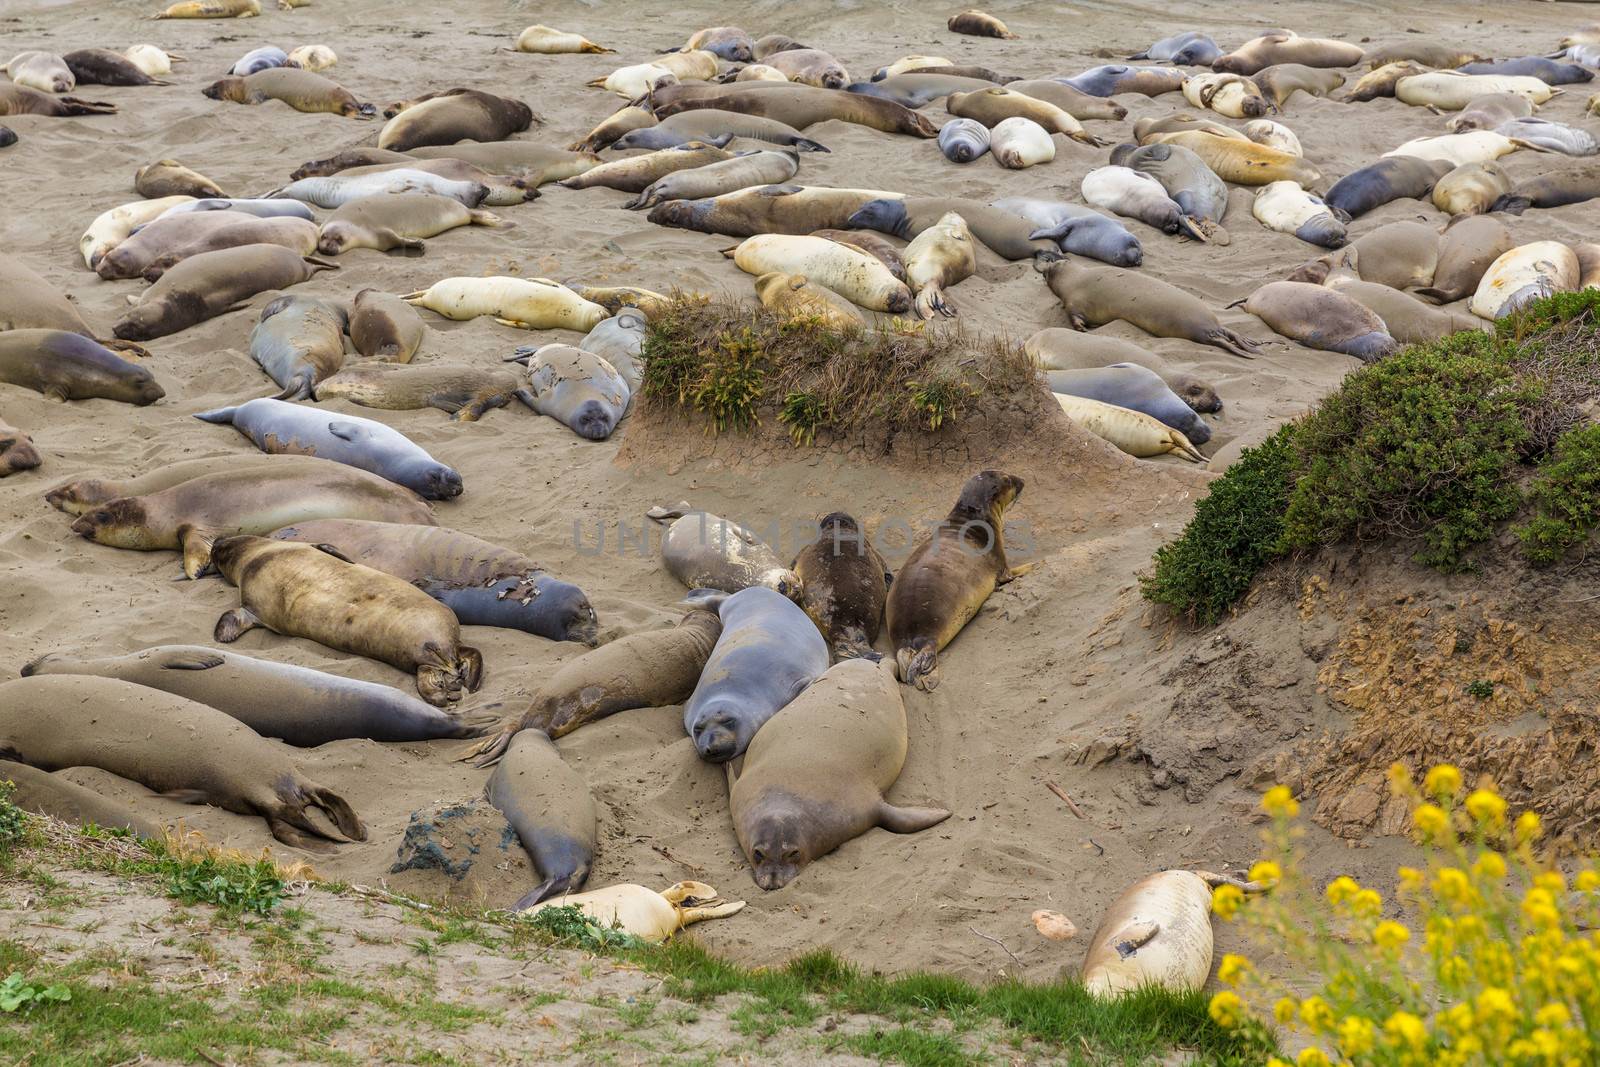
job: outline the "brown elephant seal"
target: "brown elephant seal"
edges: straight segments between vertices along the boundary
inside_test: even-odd
[[[1007,39],[1019,39],[1019,35],[1010,31],[1001,20],[992,15],[977,9],[971,9],[964,12],[951,16],[947,23],[947,27],[951,32],[967,35]]]
[[[1253,74],[1252,79],[1276,110],[1282,110],[1284,104],[1298,91],[1311,96],[1327,96],[1345,83],[1345,76],[1331,69],[1314,67],[1299,63],[1280,63],[1265,68]]]
[[[1362,280],[1402,290],[1432,284],[1438,260],[1439,232],[1430,224],[1407,221],[1397,221],[1382,225],[1359,238],[1349,246],[1347,257],[1349,262],[1356,267]]]
[[[538,684],[527,712],[504,721],[496,733],[465,753],[462,759],[473,759],[477,766],[486,766],[498,760],[512,737],[521,730],[538,731],[556,739],[588,724],[629,709],[678,706],[688,700],[721,633],[722,623],[717,611],[693,605],[673,628],[643,631],[616,639],[565,663]]]
[[[207,252],[184,260],[165,272],[159,280],[141,294],[136,305],[112,328],[118,338],[141,341],[166,336],[234,309],[241,302],[265,290],[282,289],[306,281],[320,270],[337,269],[337,265],[305,256],[277,245],[250,245]]]
[[[973,475],[964,485],[956,503],[943,522],[917,544],[891,584],[886,604],[886,623],[901,681],[926,692],[935,689],[940,681],[938,655],[974,616],[996,587],[1024,573],[1032,564],[1011,569],[1005,556],[1003,518],[1024,488],[1022,478],[991,468]]]
[[[63,54],[62,59],[80,85],[131,86],[154,85],[165,85],[171,83],[153,78],[123,54],[100,48],[86,48]]]
[[[824,635],[835,660],[873,656],[872,647],[880,631],[891,576],[883,560],[853,517],[841,511],[820,518],[818,539],[801,550],[790,566],[801,583],[800,605]]]
[[[141,277],[152,264],[169,253],[236,224],[254,220],[255,216],[232,210],[192,211],[154,219],[104,253],[94,268],[102,279],[115,280]]]
[[[29,329],[56,330],[74,333],[91,340],[100,340],[81,316],[75,305],[54,286],[17,258],[0,253],[0,333]],[[142,357],[150,354],[140,346],[130,342],[111,340],[102,342],[108,347],[132,352]]]
[[[598,837],[596,807],[586,781],[564,761],[551,739],[538,731],[523,731],[513,738],[485,786],[485,795],[490,803],[504,814],[543,881],[511,906],[517,912],[550,898],[563,896],[580,889],[589,876]]]
[[[565,188],[578,189],[604,187],[637,194],[662,177],[680,170],[695,168],[733,158],[733,153],[696,139],[683,144],[603,164],[558,183]]]
[[[241,77],[233,76],[223,77],[201,91],[210,99],[248,105],[260,104],[275,99],[303,113],[328,113],[351,117],[371,118],[377,114],[375,105],[361,102],[348,90],[331,79],[308,70],[290,67],[274,67]]]
[[[954,212],[948,212],[937,223],[919,233],[908,245],[904,253],[907,283],[914,293],[917,313],[923,319],[931,319],[936,314],[953,317],[957,312],[945,299],[944,291],[976,273],[976,256],[972,234],[962,217]]]
[[[8,800],[25,811],[48,816],[72,824],[128,831],[142,840],[159,841],[165,837],[163,828],[137,814],[124,804],[55,774],[15,761],[0,762],[0,782],[10,783]]]
[[[1552,208],[1585,202],[1600,197],[1600,162],[1589,160],[1558,170],[1553,170],[1519,182],[1492,206],[1492,211],[1503,211],[1519,215],[1529,208]]]
[[[939,127],[926,116],[890,100],[841,91],[787,83],[756,81],[726,85],[697,86],[669,86],[652,94],[654,98],[669,97],[669,102],[656,106],[656,114],[663,119],[688,109],[711,108],[774,119],[801,131],[819,122],[838,120],[887,132],[936,139]]]
[[[152,18],[159,19],[245,18],[259,16],[261,12],[260,0],[184,0],[170,6]]]
[[[348,318],[348,333],[352,346],[363,357],[401,364],[410,363],[421,344],[427,329],[413,307],[396,295],[368,288],[357,292],[352,301]]]
[[[360,405],[391,410],[408,410],[433,407],[449,413],[455,421],[469,422],[479,420],[487,411],[507,405],[524,386],[517,374],[499,369],[466,364],[434,363],[415,365],[372,362],[349,367],[315,385],[312,393],[317,400],[343,398]]]
[[[468,208],[453,198],[419,192],[363,197],[340,206],[321,227],[315,249],[323,255],[337,255],[361,247],[387,252],[396,248],[420,252],[425,248],[423,240],[462,226],[477,225],[500,228],[511,225],[499,216],[485,210]]]
[[[1192,151],[1221,179],[1239,184],[1257,186],[1287,180],[1306,187],[1320,180],[1321,172],[1306,159],[1247,139],[1241,134],[1235,136],[1223,135],[1207,128],[1162,134],[1157,139],[1162,142],[1180,145]]]
[[[1053,104],[1080,120],[1101,120],[1120,121],[1126,117],[1128,109],[1110,99],[1092,95],[1061,82],[1045,79],[1022,79],[1005,83],[1006,88]]]
[[[779,184],[790,180],[798,172],[799,162],[797,152],[762,150],[691,169],[677,171],[659,178],[622,206],[630,210],[640,210],[664,201],[705,199],[751,187]]]
[[[46,502],[59,511],[74,516],[83,514],[102,504],[126,497],[140,497],[164,490],[198,477],[217,473],[221,464],[231,464],[231,469],[237,472],[250,467],[281,466],[284,460],[294,464],[299,457],[276,457],[258,454],[230,454],[164,463],[143,474],[125,478],[91,477],[80,478],[58,485],[45,494]]]
[[[580,173],[600,163],[600,158],[591,152],[579,151],[528,141],[511,140],[476,143],[471,142],[417,147],[408,150],[408,154],[417,159],[458,159],[491,172],[519,177],[528,187],[533,188]]]
[[[391,686],[333,675],[309,668],[250,657],[235,652],[194,645],[166,645],[112,657],[87,658],[48,654],[24,666],[21,676],[61,675],[112,678],[162,691],[213,708],[242,723],[263,737],[274,738],[296,747],[315,747],[335,741],[358,738],[390,743],[482,737],[485,721],[470,722],[450,716]]]
[[[1491,264],[1516,245],[1510,231],[1500,220],[1484,216],[1463,216],[1451,221],[1439,241],[1436,265],[1431,286],[1415,290],[1417,296],[1435,303],[1449,303],[1472,296]]]
[[[850,84],[852,79],[843,64],[831,54],[823,50],[811,48],[790,48],[771,54],[764,60],[765,64],[779,71],[790,82],[830,89],[841,89]]]
[[[1414,62],[1394,62],[1374,68],[1364,75],[1341,98],[1346,102],[1363,102],[1385,97],[1395,97],[1397,84],[1402,79],[1425,73],[1429,69]]]
[[[29,435],[0,418],[0,479],[22,471],[38,468],[42,464],[42,460]]]
[[[1279,64],[1295,63],[1318,68],[1338,68],[1354,66],[1362,62],[1366,52],[1359,46],[1336,40],[1306,37],[1282,32],[1263,35],[1248,42],[1235,51],[1218,58],[1211,67],[1219,72],[1253,75],[1267,67]]]
[[[217,622],[214,639],[229,644],[258,625],[287,636],[304,637],[332,648],[385,662],[415,676],[418,692],[427,703],[443,707],[480,688],[483,669],[481,653],[460,642],[459,623],[450,609],[401,579],[342,559],[328,548],[245,535],[223,538],[215,544],[214,561],[219,572],[240,589],[241,606],[225,612]]]
[[[974,119],[992,130],[1006,119],[1016,117],[1027,118],[1039,124],[1048,132],[1062,134],[1073,140],[1096,147],[1104,146],[1107,142],[1088,133],[1071,114],[1053,104],[1005,87],[991,87],[974,92],[950,94],[945,106],[951,115]]]
[[[172,159],[165,159],[139,168],[134,175],[134,190],[147,199],[153,199],[176,195],[187,195],[198,198],[226,197],[227,195],[217,183]]]
[[[793,880],[804,867],[877,826],[898,834],[920,832],[950,817],[947,809],[896,806],[884,797],[900,776],[909,744],[904,702],[891,664],[851,658],[833,666],[763,726],[752,741],[737,772],[729,766],[730,806],[737,838],[751,865],[755,882],[765,890],[778,890]]]
[[[651,110],[630,104],[623,107],[597,125],[584,137],[568,146],[571,151],[597,152],[610,146],[625,135],[635,130],[652,127],[659,121]]]
[[[527,129],[534,121],[533,113],[525,103],[466,88],[457,88],[420,97],[392,115],[380,133],[377,147],[398,151],[433,145],[453,145],[459,141],[498,142]]]
[[[754,533],[737,523],[703,511],[694,510],[686,501],[672,507],[656,506],[646,513],[647,519],[667,527],[662,544],[663,562],[668,572],[690,589],[713,589],[731,593],[753,586],[764,586],[792,598],[800,595],[801,583],[792,570],[783,566],[774,551]]]
[[[1111,997],[1152,986],[1180,993],[1199,991],[1211,972],[1213,936],[1211,924],[1212,889],[1226,883],[1252,893],[1260,888],[1254,884],[1202,871],[1168,870],[1146,877],[1129,888],[1105,912],[1086,952],[1081,975],[1084,986],[1094,996]]]
[[[1326,203],[1349,219],[1353,219],[1394,200],[1402,198],[1427,199],[1436,181],[1453,169],[1453,164],[1442,160],[1425,159],[1412,156],[1390,156],[1352,172],[1335,182],[1324,198]]]
[[[821,237],[858,248],[877,259],[899,280],[905,281],[905,268],[900,247],[874,232],[865,230],[820,229],[811,232],[810,236]]]
[[[1179,337],[1218,348],[1251,359],[1260,345],[1220,324],[1215,314],[1191,294],[1157,278],[1126,269],[1089,265],[1080,260],[1062,260],[1047,264],[1036,264],[1069,316],[1073,328],[1082,330],[1120,319],[1157,337]]]
[[[1501,125],[1532,116],[1535,106],[1527,95],[1511,92],[1485,94],[1474,98],[1464,108],[1449,119],[1445,126],[1452,133],[1461,133],[1476,130],[1498,130]]]
[[[343,305],[319,298],[288,294],[274,299],[263,307],[248,342],[251,357],[282,390],[274,400],[298,400],[312,396],[316,384],[339,372],[344,362],[344,333],[347,328],[347,311]]]
[[[53,95],[9,82],[0,84],[0,116],[36,115],[52,117],[68,117],[116,113],[116,106],[108,102],[90,101],[74,96]]]
[[[1144,367],[1158,374],[1169,388],[1197,413],[1214,413],[1223,410],[1223,403],[1213,385],[1193,375],[1171,369],[1164,358],[1130,342],[1118,338],[1053,326],[1033,334],[1023,344],[1024,351],[1043,370],[1069,370],[1101,368],[1118,364],[1129,364]]]
[[[1303,282],[1277,281],[1262,285],[1242,303],[1246,311],[1257,316],[1276,332],[1310,348],[1343,353],[1371,363],[1396,351],[1399,347],[1394,337],[1389,334],[1381,318],[1351,297],[1321,286]]]
[[[754,284],[757,296],[763,306],[790,320],[815,318],[828,327],[837,330],[864,328],[865,322],[859,310],[849,301],[823,286],[813,283],[804,275],[775,271],[756,277]]]
[[[808,47],[795,39],[780,33],[772,33],[757,39],[753,44],[753,59],[757,61],[763,61],[768,57],[784,51],[800,49],[804,49]]]
[[[315,251],[318,230],[315,223],[294,216],[250,217],[234,218],[226,225],[213,228],[185,240],[176,240],[148,263],[139,276],[150,282],[156,282],[172,267],[186,259],[209,252],[251,245],[274,245],[286,248],[298,255],[306,256]],[[190,213],[238,216],[240,212],[220,211]]]
[[[1409,61],[1434,69],[1453,69],[1468,63],[1491,58],[1476,50],[1440,43],[1421,36],[1367,50],[1364,58],[1369,68],[1375,70],[1390,64]]]
[[[346,840],[366,840],[366,828],[343,797],[301,776],[282,743],[259,737],[248,727],[220,711],[168,693],[116,679],[79,676],[26,677],[0,685],[0,753],[45,771],[80,766],[97,767],[137,782],[169,798],[191,803],[207,803],[239,814],[262,816],[275,839],[297,848],[327,852],[325,841],[341,840],[309,818],[307,807],[319,807]]]
[[[604,47],[589,40],[581,34],[558,30],[548,26],[536,24],[523,29],[512,50],[525,53],[552,54],[602,54],[613,53],[617,50]]]
[[[286,526],[271,534],[276,539],[330,546],[352,561],[402,579],[448,606],[463,625],[479,625],[515,629],[554,641],[569,641],[592,645],[597,641],[597,617],[588,597],[577,585],[559,580],[529,556],[456,530],[425,524],[349,519],[313,519]]]
[[[1431,197],[1436,207],[1452,216],[1482,214],[1489,210],[1492,205],[1511,188],[1512,180],[1509,174],[1496,162],[1462,164],[1436,181]]]
[[[818,229],[845,228],[852,215],[865,205],[880,198],[900,195],[874,190],[823,188],[787,184],[756,187],[701,200],[662,202],[651,209],[648,218],[651,223],[743,238],[761,234],[807,235]]]
[[[44,329],[24,329],[0,332],[0,381],[34,390],[55,401],[101,398],[144,407],[162,398],[166,393],[147,369],[123,359],[104,346],[77,333]]]
[[[1385,285],[1362,280],[1350,260],[1360,258],[1351,250],[1346,252],[1346,265],[1335,269],[1322,284],[1353,299],[1378,316],[1388,334],[1402,345],[1428,343],[1461,331],[1483,329],[1483,321],[1468,313],[1448,311],[1424,302],[1401,290]]]
[[[412,492],[374,474],[328,460],[294,456],[296,463],[217,471],[145,496],[116,499],[85,512],[72,523],[72,531],[87,539],[111,547],[144,551],[182,551],[184,574],[195,579],[208,569],[215,540],[238,534],[267,534],[287,523],[322,518],[367,518],[385,521],[434,524],[432,509]]]
[[[846,224],[851,228],[872,230],[911,240],[935,225],[951,211],[962,217],[971,235],[996,254],[1008,260],[1060,258],[1055,241],[1030,237],[1039,228],[1020,216],[978,201],[955,198],[907,197],[875,199],[863,204],[846,218]]]
[[[1136,120],[1134,124],[1135,142],[1141,146],[1162,142],[1166,134],[1202,131],[1209,132],[1218,136],[1242,140],[1250,139],[1240,131],[1211,119],[1186,112],[1178,112],[1158,117],[1149,116]]]

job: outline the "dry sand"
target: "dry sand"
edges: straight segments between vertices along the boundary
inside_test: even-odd
[[[696,928],[705,943],[746,962],[773,962],[818,944],[883,972],[937,967],[977,978],[1005,971],[1043,979],[1078,961],[1083,947],[1041,942],[1027,920],[1037,906],[1063,911],[1088,931],[1122,887],[1154,868],[1248,864],[1256,847],[1245,761],[1301,737],[1314,702],[1315,666],[1246,680],[1272,699],[1251,715],[1185,694],[1181,667],[1221,656],[1211,635],[1184,633],[1143,608],[1133,575],[1185,521],[1206,477],[1174,462],[1136,463],[1052,419],[1035,449],[964,442],[960,456],[877,458],[775,449],[628,423],[610,443],[592,444],[523,409],[495,411],[475,426],[450,424],[439,411],[379,412],[330,404],[395,426],[465,475],[467,495],[438,509],[440,522],[527,552],[590,592],[607,638],[672,621],[681,590],[652,557],[616,552],[617,524],[636,526],[649,505],[683,500],[761,525],[849,509],[868,523],[941,516],[964,476],[982,462],[1004,465],[1029,481],[1012,520],[1028,525],[1043,562],[997,595],[944,656],[944,685],[932,696],[907,691],[912,751],[893,798],[953,808],[949,822],[910,838],[875,830],[815,864],[784,890],[765,894],[752,883],[729,824],[722,770],[696,761],[676,708],[630,712],[577,732],[560,745],[598,798],[603,837],[590,885],[699,878],[751,904],[742,915]],[[1296,2],[1259,9],[1200,3],[992,4],[1021,41],[957,37],[943,28],[948,11],[919,4],[689,2],[663,11],[635,3],[407,4],[335,0],[243,21],[147,21],[158,0],[99,0],[47,6],[10,0],[0,21],[11,50],[153,43],[188,56],[168,87],[80,89],[78,95],[117,102],[119,115],[84,119],[7,118],[23,141],[0,154],[0,244],[71,295],[92,325],[106,331],[140,282],[102,282],[83,268],[76,239],[96,214],[130,199],[136,166],[175,157],[236,193],[263,194],[303,161],[376,138],[378,124],[211,101],[198,91],[254,46],[328,43],[341,58],[329,75],[373,102],[464,84],[523,98],[545,119],[523,137],[561,145],[581,136],[622,101],[582,83],[683,41],[697,27],[738,22],[757,35],[778,30],[834,52],[858,78],[905,53],[934,53],[1024,76],[1068,75],[1186,28],[1203,28],[1230,49],[1269,25],[1381,43],[1418,33],[1504,55],[1542,54],[1595,10],[1570,4]],[[176,556],[111,550],[75,538],[41,493],[73,475],[137,473],[184,458],[249,454],[244,438],[187,416],[272,391],[246,351],[263,293],[248,308],[150,344],[166,400],[143,409],[98,400],[55,406],[20,388],[0,385],[0,415],[33,434],[46,466],[0,483],[0,626],[8,671],[47,651],[116,654],[159,643],[203,643],[238,593],[218,580],[180,583]],[[505,210],[514,230],[461,229],[430,240],[423,259],[357,251],[295,292],[339,296],[370,285],[404,293],[450,275],[513,273],[587,282],[749,293],[749,280],[717,254],[730,239],[661,228],[619,208],[624,193],[546,187],[539,202]],[[367,819],[372,838],[315,863],[326,876],[439,890],[443,881],[388,874],[410,816],[478,794],[486,774],[448,761],[459,745],[343,742],[296,754],[306,774],[341,791]],[[1107,155],[1060,139],[1053,164],[1009,173],[988,158],[957,168],[927,142],[829,121],[807,131],[833,152],[803,156],[799,182],[992,199],[1025,194],[1075,199],[1078,179]],[[1262,436],[1333,388],[1355,360],[1278,343],[1253,362],[1117,325],[1103,332],[1143,344],[1213,382],[1228,403],[1207,453]],[[1217,310],[1320,251],[1252,220],[1249,191],[1234,190],[1227,248],[1181,242],[1130,222],[1145,244],[1144,270],[1187,288]],[[1413,137],[1443,132],[1443,117],[1387,99],[1356,105],[1298,95],[1283,114],[1329,182]],[[951,291],[967,327],[1022,337],[1066,318],[1030,266],[981,255],[979,275]],[[506,630],[470,629],[466,640],[484,650],[488,680],[475,702],[519,710],[541,678],[581,649]],[[421,358],[496,364],[516,345],[570,335],[528,336],[483,320],[455,324],[432,316]],[[240,651],[408,687],[396,670],[258,630],[235,645]],[[144,797],[138,807],[242,848],[268,843],[261,821]],[[619,55],[541,57],[498,50],[534,21],[582,32]],[[1507,220],[1519,240],[1595,238],[1592,203]],[[1083,752],[1135,716],[1146,724],[1145,755],[1086,769]],[[1354,853],[1329,837],[1312,837],[1318,871],[1383,869],[1390,845]],[[1124,98],[1128,120],[1088,124],[1106,139],[1129,139],[1133,119],[1184,108],[1174,95]],[[531,884],[525,869],[474,874],[489,903],[507,904]],[[1355,222],[1352,237],[1396,218],[1444,219],[1429,204],[1403,199]],[[1577,86],[1539,112],[1576,123],[1589,88]],[[1214,771],[1178,790],[1168,769],[1188,759]],[[1515,177],[1535,173],[1551,159],[1522,151],[1503,162]],[[1089,816],[1079,822],[1044,786],[1058,781]],[[1271,333],[1236,309],[1223,322],[1261,340]],[[1294,638],[1260,632],[1263,656]],[[1004,939],[1021,967],[973,930]]]

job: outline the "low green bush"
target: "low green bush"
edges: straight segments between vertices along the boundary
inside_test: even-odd
[[[1535,566],[1549,566],[1563,558],[1571,548],[1587,541],[1600,516],[1600,426],[1589,425],[1569,431],[1558,440],[1553,456],[1542,467],[1527,493],[1534,512],[1517,530],[1526,558]]]

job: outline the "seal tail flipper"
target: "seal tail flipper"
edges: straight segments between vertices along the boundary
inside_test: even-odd
[[[1257,893],[1267,891],[1270,887],[1259,882],[1242,879],[1236,876],[1214,873],[1206,871],[1193,871],[1195,875],[1201,878],[1208,886],[1215,888],[1224,884],[1233,886],[1247,893]]]
[[[316,786],[304,788],[302,804],[315,806],[324,812],[341,834],[351,841],[366,841],[368,834],[364,823],[345,799],[331,790]]]
[[[1202,222],[1186,215],[1180,215],[1179,220],[1180,229],[1194,239],[1204,243],[1209,243],[1212,238],[1212,234]]]
[[[481,209],[469,209],[469,216],[471,224],[499,228],[511,228],[514,224],[491,212]]]
[[[902,834],[916,833],[934,826],[950,817],[952,813],[948,810],[937,808],[898,807],[883,800],[880,805],[877,825],[893,833]]]
[[[685,926],[706,920],[732,916],[746,907],[746,901],[726,901],[716,903],[685,908],[680,912],[681,924]]]
[[[688,592],[685,597],[675,606],[681,609],[699,609],[713,611],[719,610],[721,605],[731,594],[721,590],[706,588],[698,588]]]
[[[1125,959],[1133,955],[1157,936],[1161,929],[1160,924],[1152,921],[1133,922],[1121,929],[1110,939],[1119,957]]]
[[[1210,343],[1243,358],[1255,358],[1256,351],[1261,347],[1258,342],[1244,337],[1224,327],[1218,327],[1207,339]]]
[[[477,744],[466,749],[456,758],[457,762],[473,761],[474,766],[482,768],[496,764],[504,754],[515,735],[522,727],[521,717],[503,721],[497,731],[485,737]]]
[[[884,658],[873,650],[863,629],[857,626],[840,627],[831,649],[835,663],[848,659],[866,659],[876,662]]]
[[[293,401],[311,398],[315,384],[314,379],[314,371],[307,369],[302,371],[292,378],[282,391],[271,398],[276,400]]]
[[[214,630],[214,638],[221,643],[230,643],[237,640],[242,634],[260,625],[259,619],[247,608],[241,607],[228,610],[219,618]]]
[[[206,412],[197,413],[192,417],[215,424],[232,424],[234,413],[238,410],[237,406],[231,406]]]
[[[813,152],[831,153],[830,149],[816,141],[805,138],[796,138],[792,143],[794,147],[802,151]]]
[[[1516,215],[1522,215],[1533,204],[1530,197],[1507,194],[1500,197],[1489,207],[1488,212],[1497,212],[1502,211]]]
[[[1429,287],[1410,291],[1416,296],[1436,304],[1442,304],[1452,302],[1454,295],[1438,288]]]
[[[319,836],[309,836],[282,819],[267,814],[265,817],[269,830],[274,838],[284,844],[307,851],[321,853],[331,853],[335,850],[333,844]]]
[[[213,535],[206,534],[190,526],[182,532],[183,570],[186,577],[196,579],[203,575],[210,566],[212,555],[212,547],[216,539]]]
[[[483,675],[483,660],[481,652],[476,648],[468,646],[459,646],[458,651],[462,683],[468,692],[475,692],[481,687]]]
[[[1145,59],[1149,58],[1148,50],[1145,50],[1125,58],[1130,61]]]
[[[570,894],[580,889],[589,876],[589,866],[585,864],[575,870],[551,876],[519,899],[512,906],[511,911],[522,911],[550,898]]]
[[[896,650],[896,659],[900,681],[925,692],[930,692],[939,686],[937,651],[932,640],[925,638],[917,638],[910,645]]]

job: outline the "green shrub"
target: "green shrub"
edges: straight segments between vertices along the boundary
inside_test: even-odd
[[[167,892],[187,904],[203,902],[219,905],[230,911],[249,911],[261,914],[269,913],[284,897],[285,885],[278,869],[270,860],[262,859],[252,863],[207,857],[195,860],[173,859],[166,863]]]
[[[1528,493],[1535,513],[1517,529],[1525,557],[1535,566],[1548,566],[1557,562],[1573,547],[1587,541],[1593,528],[1600,519],[1600,427],[1591,425],[1569,431],[1558,440],[1553,456],[1542,465]]]
[[[796,445],[811,445],[814,441],[817,430],[828,422],[831,416],[825,402],[810,392],[791,391],[786,395],[783,406],[779,414],[779,420],[789,427],[790,435]]]
[[[591,918],[578,905],[561,905],[541,908],[527,920],[527,926],[549,938],[552,943],[576,947],[598,954],[619,950],[642,949],[646,943],[618,926],[606,927]]]
[[[1600,290],[1591,288],[1572,292],[1558,293],[1537,301],[1496,323],[1496,334],[1502,339],[1520,342],[1539,334],[1576,322],[1592,325],[1600,321]]]
[[[25,838],[28,815],[11,800],[15,785],[4,778],[4,773],[0,770],[0,856],[10,853]]]
[[[1157,550],[1152,573],[1139,576],[1144,598],[1171,606],[1197,624],[1210,625],[1246,592],[1259,570],[1282,553],[1283,517],[1290,486],[1289,476],[1294,455],[1295,424],[1287,424],[1257,447],[1247,449],[1197,504],[1194,517],[1179,538]]]

